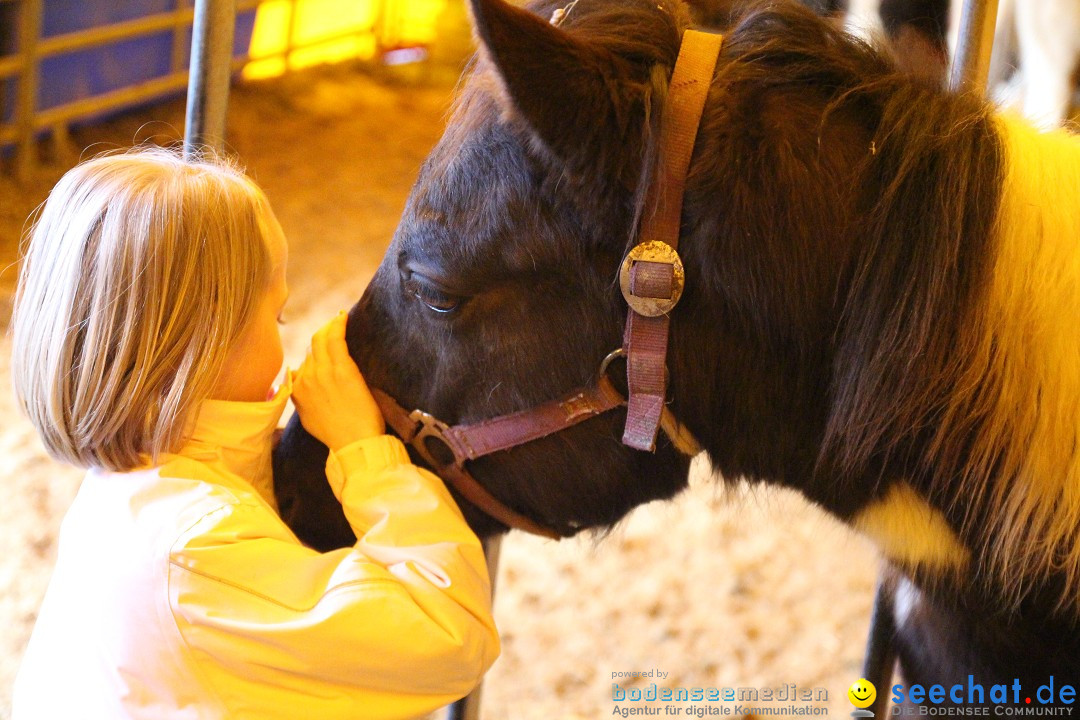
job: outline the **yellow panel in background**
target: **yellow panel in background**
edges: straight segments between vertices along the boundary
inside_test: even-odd
[[[268,0],[258,6],[249,52],[252,57],[261,57],[274,53],[284,51],[287,47],[287,34],[289,17],[292,11],[292,3],[288,0]]]
[[[447,0],[400,0],[395,3],[395,0],[388,1],[399,5],[402,18],[401,38],[404,43],[414,43],[429,44],[435,41],[436,34],[436,22]]]
[[[380,47],[394,47],[431,43],[435,40],[437,18],[447,0],[294,0],[267,0],[258,7],[249,54],[252,59],[244,68],[243,75],[246,79],[273,77],[292,69],[356,58],[373,58]],[[287,62],[282,55],[290,46],[289,29],[291,19],[292,25],[291,45],[295,47]],[[356,33],[343,38],[342,33]]]
[[[246,64],[243,70],[243,78],[254,79],[273,77],[283,74],[286,70],[286,63],[284,57],[267,57],[284,51],[287,47],[287,39],[289,17],[292,11],[292,3],[288,0],[269,0],[258,6],[252,37],[249,49],[249,56],[254,59]]]
[[[358,32],[370,31],[374,24],[378,8],[378,0],[297,0],[294,34],[294,43],[303,45],[354,30]],[[392,3],[397,0],[387,0]]]

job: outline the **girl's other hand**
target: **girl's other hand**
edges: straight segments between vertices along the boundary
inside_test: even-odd
[[[305,429],[332,450],[338,450],[356,441],[385,433],[384,420],[367,385],[349,353],[345,339],[347,315],[342,312],[314,334],[304,363],[294,375],[292,399]]]

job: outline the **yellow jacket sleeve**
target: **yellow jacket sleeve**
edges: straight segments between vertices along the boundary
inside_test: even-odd
[[[491,614],[490,584],[480,543],[439,479],[412,465],[398,439],[384,436],[362,440],[330,455],[326,473],[359,540],[354,547],[321,554],[301,545],[271,509],[255,501],[230,504],[204,516],[183,534],[170,553],[169,603],[186,652],[209,691],[221,701],[223,713],[229,718],[413,718],[447,704],[471,691],[499,653],[499,641]]]

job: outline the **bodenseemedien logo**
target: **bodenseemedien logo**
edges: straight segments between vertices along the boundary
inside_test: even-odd
[[[649,670],[645,671],[614,671],[611,678],[623,681],[612,683],[611,698],[612,702],[611,715],[622,717],[646,715],[687,718],[697,718],[731,716],[731,720],[742,718],[761,718],[767,716],[827,716],[829,695],[825,687],[803,687],[793,683],[762,687],[704,686],[692,687],[661,685],[654,681],[642,687],[638,678],[657,678],[662,682],[668,678],[667,672]]]

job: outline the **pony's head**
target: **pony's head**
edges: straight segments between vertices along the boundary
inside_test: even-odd
[[[620,346],[625,310],[615,275],[640,213],[642,185],[655,160],[654,130],[686,21],[684,6],[679,2],[582,0],[564,10],[558,26],[549,21],[560,5],[544,1],[528,12],[497,1],[477,3],[474,16],[482,44],[444,137],[424,164],[391,247],[352,318],[349,333],[351,346],[370,383],[392,394],[405,408],[419,407],[450,423],[475,421],[536,405],[596,381],[604,356]],[[548,438],[471,463],[470,470],[503,502],[568,535],[583,527],[611,524],[636,504],[672,495],[685,485],[688,464],[664,441],[655,454],[630,451],[619,444],[625,413],[618,410]],[[465,507],[478,528],[492,525]]]

